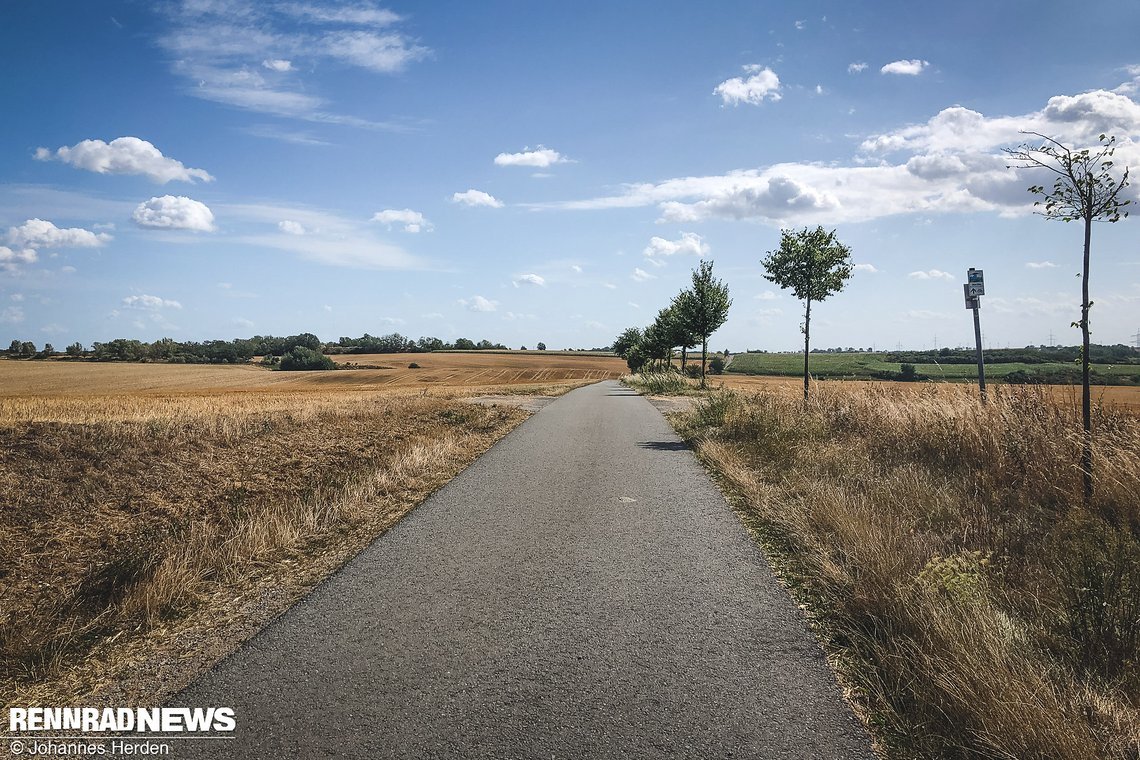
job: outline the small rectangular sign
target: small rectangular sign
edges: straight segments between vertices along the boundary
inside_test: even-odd
[[[979,300],[972,292],[973,285],[968,284],[963,285],[965,301],[965,308],[970,309],[975,309],[980,308],[980,304]]]
[[[970,268],[967,273],[967,283],[974,288],[973,293],[974,297],[985,295],[984,286],[984,277],[983,270]]]

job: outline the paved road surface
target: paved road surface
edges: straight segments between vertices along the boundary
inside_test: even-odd
[[[238,724],[235,741],[179,741],[176,757],[304,758],[469,757],[520,758],[870,758],[869,740],[849,710],[799,612],[773,578],[762,556],[697,462],[650,403],[611,380],[574,391],[537,413],[338,573],[171,703],[188,706],[234,706]]]

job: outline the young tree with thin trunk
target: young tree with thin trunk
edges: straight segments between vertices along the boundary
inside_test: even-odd
[[[693,347],[698,343],[698,338],[686,324],[680,303],[684,291],[673,298],[669,308],[674,312],[674,345],[679,345],[681,349],[681,370],[683,374],[686,370],[688,349]]]
[[[814,231],[806,228],[799,231],[781,230],[780,248],[770,252],[761,262],[766,271],[766,279],[777,284],[783,289],[791,289],[795,297],[805,302],[805,317],[802,329],[804,336],[804,401],[808,400],[809,386],[810,319],[812,303],[821,301],[842,290],[853,271],[850,249],[836,239],[835,230],[828,232],[818,225]]]
[[[1113,176],[1115,137],[1099,136],[1100,148],[1075,150],[1050,137],[1034,132],[1024,132],[1041,139],[1040,145],[1023,144],[1017,148],[1004,151],[1013,161],[1009,168],[1048,170],[1055,175],[1051,190],[1037,184],[1028,188],[1029,192],[1043,197],[1033,205],[1044,207],[1039,213],[1047,219],[1069,222],[1078,220],[1084,222],[1081,320],[1072,324],[1082,329],[1082,405],[1083,439],[1081,462],[1084,498],[1086,503],[1093,495],[1090,368],[1089,361],[1090,339],[1089,312],[1093,304],[1089,296],[1089,281],[1092,222],[1097,221],[1116,222],[1129,215],[1123,209],[1131,201],[1120,199],[1120,193],[1128,184],[1129,169],[1125,168],[1119,181]]]
[[[726,321],[731,302],[727,285],[712,276],[713,261],[702,261],[699,266],[692,274],[692,287],[678,295],[674,302],[684,327],[691,335],[700,339],[702,349],[701,378],[700,388],[706,388],[706,371],[708,338]]]
[[[660,310],[654,322],[643,333],[641,347],[650,358],[656,361],[659,367],[667,370],[672,368],[671,360],[674,346],[678,345],[680,338],[680,333],[678,325],[679,318],[676,309],[671,305]]]

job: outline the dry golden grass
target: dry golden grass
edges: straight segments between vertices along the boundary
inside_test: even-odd
[[[746,522],[764,542],[784,578],[817,615],[881,742],[892,757],[1137,758],[1140,748],[1140,419],[1101,408],[1096,415],[1096,496],[1086,510],[1081,500],[1079,413],[1039,389],[1004,388],[984,410],[971,395],[928,387],[900,394],[893,386],[861,386],[828,382],[817,385],[807,408],[795,393],[716,393],[677,424],[704,460],[720,475]]]
[[[727,373],[709,378],[711,385],[749,392],[766,391],[802,398],[802,377],[755,376]],[[889,389],[894,392],[903,393],[923,392],[925,388],[938,388],[952,396],[960,394],[977,396],[977,385],[954,383],[916,383],[846,380],[825,380],[812,386],[839,383],[846,387],[859,388],[863,387]],[[1140,412],[1140,386],[1093,386],[1092,391],[1093,402],[1107,408],[1118,408]],[[1058,401],[1080,406],[1080,386],[1046,386],[1051,397]],[[999,395],[1017,387],[998,382],[988,384],[988,392]]]
[[[544,368],[537,357],[497,356],[489,363],[446,354],[436,363],[421,354],[395,357],[430,366],[431,377],[415,377],[416,370],[359,370],[325,373],[270,372],[259,368],[0,361],[0,668],[0,703],[79,704],[85,695],[114,694],[118,704],[158,701],[238,642],[236,638],[202,633],[224,622],[245,637],[296,598],[458,472],[527,415],[516,408],[466,404],[461,397],[485,393],[562,392],[609,372],[595,357],[558,357]],[[140,657],[165,674],[160,678],[138,679]],[[375,377],[403,377],[395,383],[377,384]],[[183,647],[178,657],[164,653],[171,647]],[[186,641],[211,642],[188,648]]]

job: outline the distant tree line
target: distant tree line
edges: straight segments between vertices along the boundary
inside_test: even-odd
[[[164,338],[151,342],[123,338],[93,343],[89,350],[77,342],[66,347],[64,354],[71,358],[110,362],[149,362],[203,364],[228,364],[245,363],[258,356],[264,357],[266,364],[277,365],[282,357],[301,349],[317,354],[350,354],[427,352],[441,350],[508,350],[505,345],[486,340],[474,341],[461,337],[452,344],[435,337],[423,337],[413,340],[397,333],[377,337],[366,334],[358,338],[341,337],[336,343],[326,343],[311,332],[288,336],[258,336],[230,340],[182,341]],[[15,359],[45,359],[59,354],[53,345],[47,342],[41,350],[32,342],[14,339],[4,353]]]
[[[326,354],[363,354],[425,352],[448,350],[509,350],[505,345],[484,340],[476,342],[466,338],[458,338],[453,344],[436,337],[421,337],[415,340],[397,333],[380,336],[373,336],[366,333],[358,338],[341,337],[335,344],[329,343],[325,348]]]

